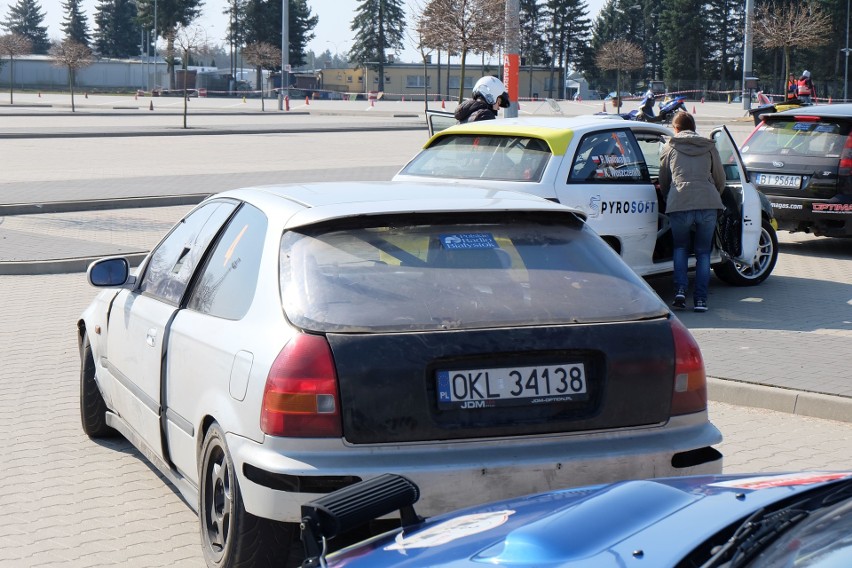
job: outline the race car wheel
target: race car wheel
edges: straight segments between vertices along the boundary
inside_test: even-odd
[[[254,516],[245,510],[233,462],[225,441],[225,436],[218,424],[213,424],[205,436],[201,451],[199,494],[199,517],[203,552],[208,566],[225,568],[240,567],[281,566],[288,557],[292,533],[294,525],[272,521]]]
[[[80,376],[80,410],[82,427],[87,436],[94,439],[117,436],[118,432],[106,424],[106,413],[108,409],[95,378],[95,365],[91,347],[88,336],[84,334],[80,350],[81,361]]]
[[[729,284],[736,286],[753,286],[761,283],[770,275],[777,261],[778,253],[778,244],[776,232],[768,220],[764,219],[762,223],[762,228],[757,252],[751,264],[747,264],[729,260],[720,265],[714,266],[714,271],[719,278]]]

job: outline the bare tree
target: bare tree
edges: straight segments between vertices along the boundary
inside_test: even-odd
[[[14,59],[22,55],[32,53],[32,44],[31,40],[20,34],[13,33],[0,36],[0,54],[4,57],[8,56],[10,63],[10,104],[14,104],[13,98],[14,82]]]
[[[186,27],[181,25],[177,27],[173,37],[174,55],[178,55],[181,62],[184,73],[183,90],[183,129],[187,128],[188,101],[187,84],[187,67],[190,59],[190,55],[192,51],[200,52],[207,44],[207,37],[205,32],[201,27],[197,26]]]
[[[793,47],[826,45],[830,39],[826,31],[832,29],[831,15],[815,1],[811,0],[806,2],[781,3],[773,2],[759,6],[755,13],[753,28],[755,43],[760,46],[771,49],[782,48],[786,71],[782,77],[787,77],[790,72],[790,51]]]
[[[242,52],[243,59],[256,68],[256,83],[259,88],[260,92],[262,111],[265,111],[263,76],[263,69],[273,69],[280,64],[282,57],[281,49],[271,44],[264,42],[257,42],[245,46]]]
[[[620,111],[621,99],[620,74],[622,70],[633,70],[642,68],[644,65],[644,54],[642,48],[638,45],[625,39],[621,38],[603,44],[596,54],[595,61],[598,67],[603,70],[616,70],[616,109]]]
[[[469,52],[486,54],[496,52],[503,40],[505,20],[504,14],[505,6],[499,3],[496,8],[493,0],[430,0],[423,11],[421,26],[429,32],[424,36],[426,46],[438,49],[444,49],[449,53],[459,53],[461,65],[458,102],[463,101],[466,57]]]
[[[416,5],[417,14],[415,17],[414,34],[409,34],[409,39],[413,43],[420,53],[423,65],[424,110],[428,112],[428,93],[429,85],[428,76],[428,66],[430,57],[432,52],[439,48],[433,44],[429,36],[428,22],[424,19],[424,9],[418,2]]]
[[[72,112],[75,112],[75,107],[74,88],[76,80],[76,74],[78,70],[88,66],[93,62],[92,52],[89,47],[73,40],[69,39],[64,40],[55,44],[50,48],[49,53],[54,59],[53,64],[60,67],[65,67],[68,71],[70,92],[71,96]]]

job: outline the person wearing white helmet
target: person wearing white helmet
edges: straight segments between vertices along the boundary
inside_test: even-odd
[[[797,83],[797,98],[804,104],[812,104],[812,98],[816,98],[815,88],[811,79],[811,75],[808,70],[804,70]]]
[[[454,114],[455,118],[461,123],[495,119],[500,108],[508,108],[511,103],[506,87],[496,76],[484,76],[475,83],[472,93],[473,98],[465,101],[457,108]]]

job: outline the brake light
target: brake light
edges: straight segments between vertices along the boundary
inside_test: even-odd
[[[707,388],[705,368],[699,346],[694,338],[684,325],[676,318],[672,318],[671,323],[675,349],[675,373],[672,402],[672,415],[678,415],[699,412],[705,410],[707,406]]]
[[[264,391],[261,413],[261,428],[264,433],[274,436],[301,437],[342,437],[342,432],[336,374],[330,348],[324,336],[301,334],[295,337],[281,350],[269,372]]]
[[[841,156],[839,167],[839,176],[849,176],[852,172],[852,134],[848,134]]]
[[[817,122],[821,120],[821,118],[817,116],[805,115],[796,115],[794,118],[796,122]]]

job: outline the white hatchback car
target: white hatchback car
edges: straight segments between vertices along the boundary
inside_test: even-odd
[[[102,290],[77,322],[81,359],[81,420],[89,437],[123,434],[171,481],[199,514],[204,555],[210,567],[281,564],[304,503],[323,494],[390,471],[405,475],[424,489],[419,511],[429,516],[463,506],[557,488],[631,478],[721,472],[720,433],[708,420],[704,365],[696,341],[653,291],[583,221],[582,213],[528,194],[468,187],[381,182],[259,187],[224,192],[208,198],[177,223],[133,273],[125,258],[105,258],[89,266],[88,281]]]
[[[527,192],[579,209],[587,215],[589,223],[639,275],[646,276],[672,271],[672,238],[658,181],[662,145],[672,132],[660,124],[623,120],[617,115],[597,115],[566,118],[527,117],[486,121],[455,125],[454,118],[446,113],[430,111],[428,115],[432,136],[421,151],[395,176],[393,180],[454,182]],[[749,181],[737,148],[726,128],[722,127],[711,133],[723,162],[727,179],[727,188],[723,196],[727,209],[720,215],[717,236],[711,259],[716,275],[729,284],[747,286],[759,284],[771,274],[778,256],[776,225],[770,203]]]

